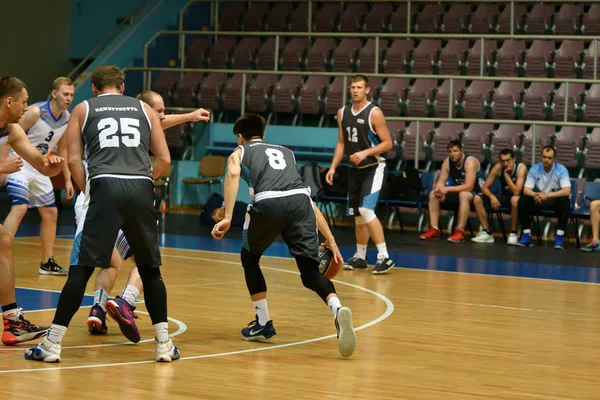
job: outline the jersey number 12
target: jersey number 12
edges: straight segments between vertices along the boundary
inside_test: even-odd
[[[351,142],[357,143],[358,141],[358,132],[356,127],[346,127],[346,128],[348,135],[348,141]]]

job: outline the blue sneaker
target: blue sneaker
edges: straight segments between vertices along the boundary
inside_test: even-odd
[[[268,340],[276,337],[276,332],[273,325],[273,321],[269,320],[264,326],[258,323],[258,315],[255,320],[250,322],[247,327],[242,329],[241,332],[243,340],[249,341],[262,340]]]
[[[554,247],[555,249],[564,250],[564,235],[557,235],[555,241],[555,245]]]
[[[531,235],[528,233],[524,233],[521,239],[521,240],[518,241],[516,245],[520,247],[526,247],[533,246],[533,241]]]

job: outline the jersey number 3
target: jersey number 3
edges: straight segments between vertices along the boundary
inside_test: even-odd
[[[140,143],[140,133],[138,129],[140,122],[138,119],[130,118],[120,118],[118,123],[115,118],[102,118],[98,123],[99,137],[100,147],[103,148],[120,146],[120,141],[127,147],[137,147]],[[120,123],[120,131],[122,135],[119,140],[117,133],[119,130],[119,121]]]
[[[357,143],[358,141],[358,132],[356,127],[348,127],[350,126],[346,127],[346,128],[348,135],[348,141],[351,142]]]
[[[266,148],[265,152],[268,158],[269,165],[274,169],[281,170],[285,169],[287,165],[282,152],[276,149],[270,148]]]

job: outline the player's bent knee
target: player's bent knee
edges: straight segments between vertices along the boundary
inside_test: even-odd
[[[464,191],[459,193],[459,200],[465,201],[469,201],[470,202],[473,198],[474,196],[472,192],[468,192]]]
[[[365,222],[367,224],[376,219],[376,215],[374,211],[368,208],[363,207],[359,207],[358,209],[361,216]]]
[[[49,207],[39,207],[38,209],[40,214],[42,218],[47,218],[56,220],[58,217],[58,211],[57,207],[53,206]]]

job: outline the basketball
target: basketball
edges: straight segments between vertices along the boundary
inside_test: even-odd
[[[323,275],[329,279],[333,279],[337,274],[341,268],[341,264],[336,262],[334,259],[333,251],[326,247],[321,247],[319,257],[319,272]]]
[[[214,222],[217,223],[224,219],[225,217],[225,209],[224,207],[220,207],[213,210],[211,217]]]

